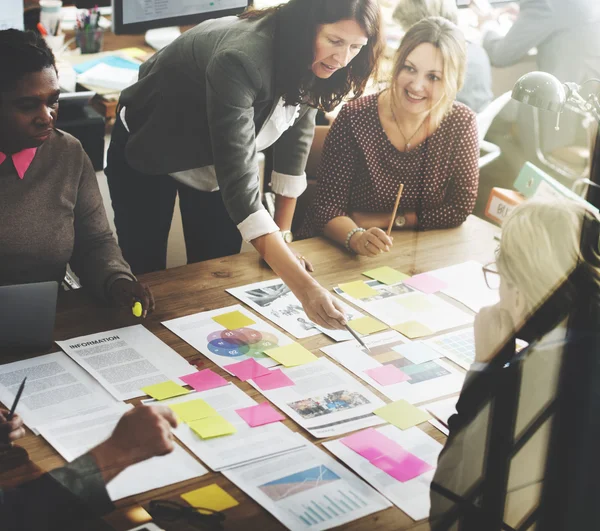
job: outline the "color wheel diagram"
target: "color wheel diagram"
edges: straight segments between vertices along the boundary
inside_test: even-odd
[[[257,359],[268,358],[264,353],[265,350],[278,346],[279,342],[278,338],[274,334],[249,328],[241,328],[234,330],[223,330],[210,333],[207,338],[207,344],[208,350],[214,354],[225,357],[233,358],[241,356],[245,356]]]

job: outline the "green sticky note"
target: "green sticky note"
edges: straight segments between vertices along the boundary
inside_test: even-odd
[[[292,343],[292,344],[267,350],[265,353],[270,357],[286,367],[291,367],[306,364],[317,360],[318,358],[315,356],[308,350],[298,343]]]
[[[219,324],[224,327],[230,330],[233,330],[256,324],[254,321],[239,311],[233,311],[213,317],[212,319]]]
[[[403,430],[407,429],[414,426],[422,423],[432,418],[428,413],[412,405],[404,400],[400,400],[375,410],[374,413],[391,424]]]
[[[429,296],[422,294],[417,293],[395,299],[395,302],[410,311],[415,312],[429,312],[435,310],[436,306],[428,297]]]
[[[411,339],[430,335],[434,333],[433,331],[423,324],[417,321],[406,321],[408,322],[400,323],[391,327],[407,337]]]
[[[212,416],[216,416],[218,415],[217,411],[208,404],[208,403],[201,399],[197,399],[168,405],[176,414],[181,421],[186,423]]]
[[[364,272],[362,274],[368,277],[379,281],[385,284],[390,285],[398,283],[411,277],[392,268],[387,266],[381,267]]]
[[[237,430],[231,423],[221,416],[217,415],[217,416],[208,417],[203,419],[193,421],[187,424],[192,430],[202,438],[205,439],[228,435],[235,433]]]
[[[190,391],[172,381],[168,381],[148,386],[141,388],[142,391],[156,400],[163,400],[174,397],[188,394]]]
[[[349,321],[348,324],[351,328],[362,335],[366,335],[381,331],[387,329],[387,325],[386,325],[375,319],[367,316]]]
[[[366,284],[362,281],[356,281],[352,282],[339,284],[339,288],[346,293],[352,297],[356,298],[361,299],[372,297],[378,295],[378,292],[374,289]]]
[[[189,504],[194,507],[199,507],[216,511],[222,511],[239,505],[238,501],[216,484],[212,484],[205,487],[199,488],[181,495],[182,498]]]

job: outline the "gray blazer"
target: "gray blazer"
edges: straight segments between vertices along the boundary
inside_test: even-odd
[[[484,36],[484,47],[489,55],[492,65],[499,67],[508,66],[517,62],[533,47],[537,47],[538,51],[537,63],[540,70],[553,74],[562,82],[570,81],[580,83],[590,78],[600,76],[600,0],[520,0],[520,15],[506,36],[502,37],[492,32]]]
[[[270,116],[279,98],[275,90],[274,36],[275,24],[272,16],[257,20],[243,20],[236,17],[225,17],[204,22],[189,30],[141,66],[139,81],[122,93],[120,103],[126,107],[126,119],[130,134],[126,149],[127,160],[134,169],[147,174],[167,174],[214,164],[218,182],[229,215],[236,225],[261,208],[255,136]],[[313,136],[316,110],[303,105],[296,121],[274,144],[274,171],[304,179],[304,171]]]

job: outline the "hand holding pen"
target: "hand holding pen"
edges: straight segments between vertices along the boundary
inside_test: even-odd
[[[149,314],[153,312],[155,308],[155,303],[154,298],[150,289],[147,285],[127,278],[119,278],[113,282],[110,288],[110,296],[111,302],[115,303],[117,306],[130,308],[134,316],[144,318]]]
[[[10,411],[4,409],[0,409],[0,446],[10,445],[16,440],[25,436],[26,432],[23,426],[23,421],[20,416],[16,415],[15,412],[25,385],[27,378],[26,376],[21,383]]]

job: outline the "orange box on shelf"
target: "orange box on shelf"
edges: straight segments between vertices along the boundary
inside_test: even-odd
[[[525,199],[522,195],[516,191],[502,188],[494,187],[491,192],[489,197],[485,211],[486,217],[499,224],[504,220],[514,207],[521,203]]]

